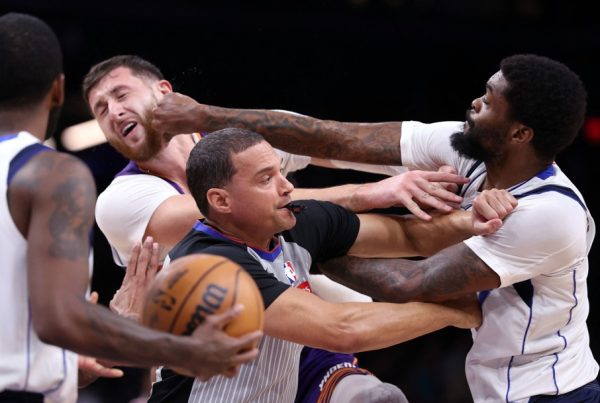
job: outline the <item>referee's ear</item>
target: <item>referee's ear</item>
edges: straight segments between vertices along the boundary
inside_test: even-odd
[[[207,200],[210,207],[211,213],[223,214],[227,214],[231,212],[231,199],[229,193],[225,189],[219,188],[212,188],[207,191]]]

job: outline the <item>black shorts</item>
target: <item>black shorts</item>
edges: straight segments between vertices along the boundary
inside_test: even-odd
[[[600,403],[600,385],[597,380],[591,382],[565,394],[555,396],[541,395],[531,397],[528,403],[545,403],[549,402],[554,403]]]
[[[44,403],[44,395],[39,393],[35,393],[23,391],[16,391],[6,390],[1,392],[0,393],[0,403]]]

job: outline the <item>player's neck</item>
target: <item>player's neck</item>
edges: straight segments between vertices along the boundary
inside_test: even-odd
[[[44,140],[44,137],[48,123],[48,113],[40,109],[41,108],[4,109],[0,111],[0,135],[3,135],[25,131],[29,132],[42,141]]]
[[[530,179],[549,166],[553,162],[544,161],[530,155],[529,158],[521,158],[503,161],[494,163],[495,162],[486,163],[486,171],[487,169],[486,179],[482,190],[494,188],[499,189],[507,189],[520,183]]]
[[[174,136],[154,157],[149,160],[141,162],[136,162],[138,166],[141,170],[150,174],[163,177],[174,181],[181,185],[187,189],[187,182],[185,169],[188,157],[195,143],[189,135]]]
[[[217,222],[213,220],[205,219],[204,224],[209,226],[228,238],[237,243],[245,245],[255,249],[268,250],[274,238],[274,235],[266,236],[262,237],[257,234],[256,231],[246,231],[231,223],[223,222]]]

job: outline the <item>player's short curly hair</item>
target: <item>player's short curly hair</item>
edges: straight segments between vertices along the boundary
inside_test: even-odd
[[[62,54],[59,42],[55,34],[47,24],[34,16],[17,13],[7,13],[0,18],[0,108],[17,108],[37,104],[45,97],[54,82],[63,72]]]
[[[509,117],[533,129],[534,133],[532,144],[537,153],[541,158],[552,159],[562,150],[572,143],[583,125],[586,109],[587,96],[586,91],[579,77],[565,65],[549,58],[535,55],[524,54],[507,57],[501,61],[500,69],[509,86],[504,94],[509,106]]]
[[[108,74],[113,70],[119,67],[125,67],[130,69],[135,76],[159,80],[165,79],[159,68],[147,60],[135,55],[118,55],[95,64],[91,68],[84,78],[82,86],[82,90],[85,101],[88,102],[90,90],[94,87]]]

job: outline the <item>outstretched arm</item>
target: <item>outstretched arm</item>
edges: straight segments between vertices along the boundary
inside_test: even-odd
[[[386,257],[429,256],[449,246],[475,235],[485,235],[493,233],[499,229],[504,218],[513,211],[517,204],[517,200],[505,190],[492,189],[482,192],[474,201],[472,211],[455,211],[449,214],[436,216],[430,221],[417,220],[412,215],[392,216],[373,214],[359,214],[360,226],[358,235],[348,254],[353,256],[368,257]]]
[[[238,109],[225,108],[201,104],[189,97],[178,93],[168,93],[153,111],[151,123],[156,130],[169,136],[198,131],[209,132],[229,127],[245,128],[261,134],[275,147],[292,153],[321,158],[343,160],[388,165],[402,165],[400,151],[401,122],[371,123],[349,123],[321,120],[298,114],[281,111]]]
[[[421,301],[442,301],[456,298],[473,292],[497,288],[500,284],[500,277],[463,243],[459,243],[444,250],[425,260],[416,261],[403,259],[365,259],[348,256],[330,260],[320,265],[322,271],[336,281],[378,300],[392,302]]]
[[[278,297],[265,311],[265,334],[313,347],[342,352],[357,352],[378,349],[391,346],[449,326],[464,328],[476,327],[480,325],[481,315],[477,302],[472,298],[446,304],[411,302],[406,304],[374,303],[365,302],[333,303],[325,301],[314,295],[297,288],[289,288]]]
[[[443,301],[479,291],[497,288],[500,284],[500,277],[463,242],[444,249],[427,259],[418,261],[401,259],[365,259],[349,256],[332,259],[320,265],[321,271],[336,281],[378,300],[393,302],[418,301]],[[517,200],[505,190],[485,190],[474,200],[472,212],[457,213],[442,217],[447,220],[457,218],[455,224],[435,220],[430,223],[416,221],[415,228],[401,228],[405,238],[405,247],[417,250],[414,240],[424,243],[424,248],[433,248],[441,246],[453,237],[461,238],[461,228],[470,227],[473,234],[489,234],[498,229],[503,218],[512,212],[517,205]],[[348,254],[367,256],[374,256],[373,251],[379,246],[369,244],[377,236],[384,232],[379,228],[362,228],[363,218],[361,216],[361,228],[358,239]],[[360,238],[366,234],[366,243]],[[406,234],[414,235],[412,241]],[[361,234],[363,230],[369,231]]]
[[[422,220],[430,220],[431,216],[420,207],[433,208],[446,213],[452,211],[452,206],[461,202],[462,198],[445,188],[441,183],[463,184],[469,181],[465,178],[452,172],[440,172],[410,171],[372,183],[344,185],[320,189],[295,189],[292,193],[293,199],[315,199],[329,201],[340,205],[354,212],[363,212],[378,208],[401,207],[406,207],[409,211]]]

